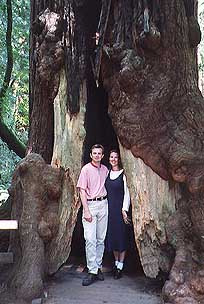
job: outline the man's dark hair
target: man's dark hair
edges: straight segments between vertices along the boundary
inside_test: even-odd
[[[102,149],[102,154],[104,154],[104,147],[100,144],[96,144],[92,146],[91,149],[90,153],[92,153],[93,149],[98,148]]]

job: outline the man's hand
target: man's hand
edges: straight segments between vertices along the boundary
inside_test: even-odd
[[[80,197],[82,202],[83,208],[83,217],[86,221],[91,222],[92,222],[92,216],[89,210],[87,203],[87,195],[85,190],[81,188],[80,189]]]
[[[92,222],[92,216],[89,210],[87,209],[88,210],[84,210],[84,216],[83,216],[86,221],[91,222]]]

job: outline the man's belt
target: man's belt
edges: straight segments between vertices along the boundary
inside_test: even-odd
[[[92,199],[87,199],[87,201],[101,201],[107,198],[107,194],[106,196],[98,197],[96,197]]]

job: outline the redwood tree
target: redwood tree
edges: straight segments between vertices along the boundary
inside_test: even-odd
[[[203,195],[203,143],[204,139],[203,116],[203,100],[197,84],[196,47],[200,40],[200,32],[196,17],[196,0],[106,0],[102,1],[90,0],[56,1],[31,1],[31,41],[30,70],[31,75],[30,114],[31,120],[28,150],[42,155],[46,162],[52,162],[52,167],[61,167],[62,173],[61,197],[59,201],[57,231],[47,239],[40,232],[42,251],[41,258],[46,257],[44,272],[48,274],[54,273],[68,257],[73,229],[78,209],[76,183],[81,163],[87,160],[88,150],[91,144],[100,141],[108,149],[119,145],[127,177],[132,199],[132,213],[136,243],[143,269],[147,276],[156,277],[160,271],[171,273],[163,289],[164,300],[169,303],[197,303],[202,300],[204,287],[202,258],[203,254],[203,208],[204,204]],[[21,214],[17,214],[22,224],[25,218]],[[21,276],[14,276],[17,283]],[[18,173],[22,179],[22,168]],[[99,41],[95,38],[99,32]],[[27,171],[29,160],[25,166]],[[17,266],[16,273],[20,270]]]

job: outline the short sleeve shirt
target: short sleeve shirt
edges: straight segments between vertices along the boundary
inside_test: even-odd
[[[105,187],[105,181],[108,174],[108,170],[107,167],[102,164],[101,164],[99,168],[95,166],[90,162],[91,163],[86,164],[82,169],[77,183],[77,187],[85,190],[87,195],[87,199],[92,199],[96,197],[98,197],[105,196],[107,193]]]

